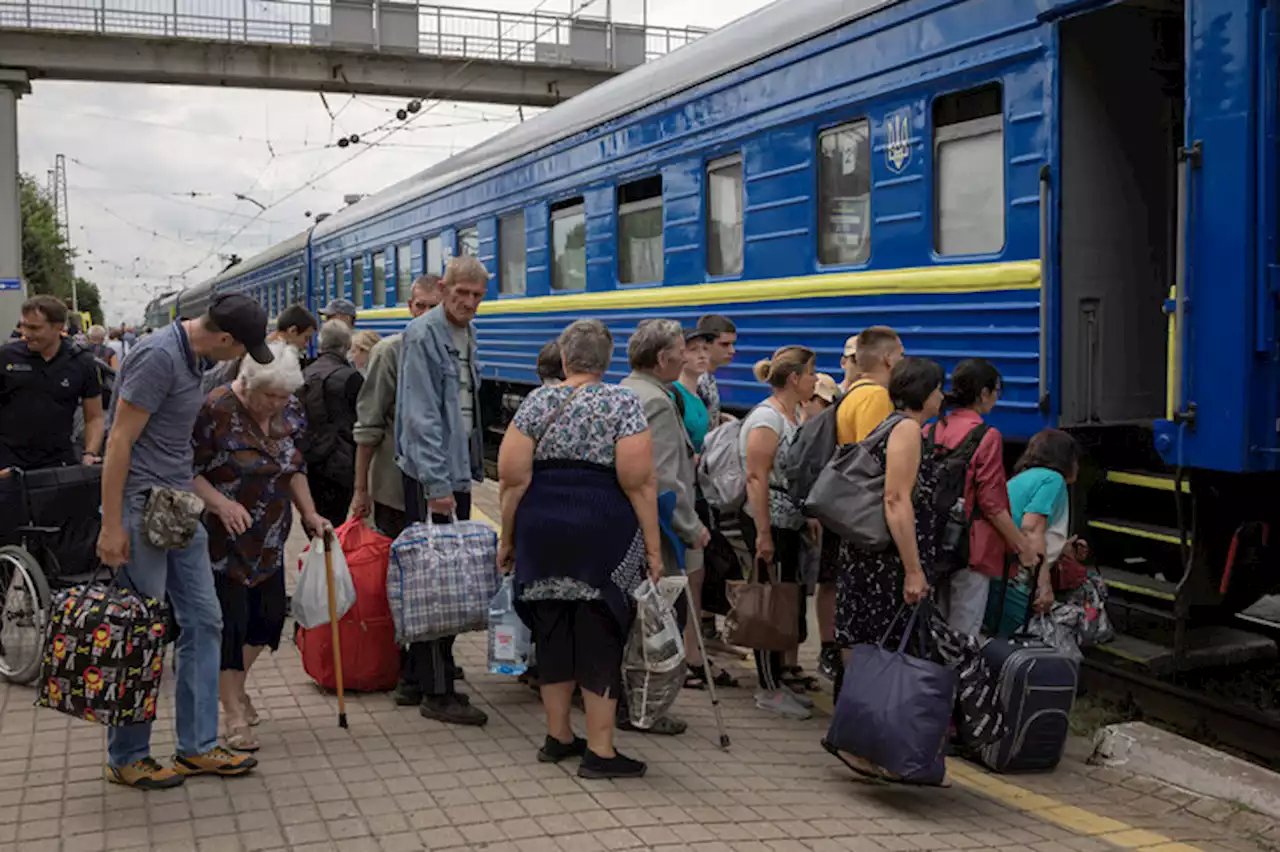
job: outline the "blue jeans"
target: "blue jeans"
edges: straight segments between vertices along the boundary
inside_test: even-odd
[[[161,550],[147,543],[139,524],[146,496],[126,497],[123,520],[129,537],[129,560],[121,576],[122,584],[163,602],[167,593],[180,629],[176,645],[177,673],[176,692],[176,754],[187,757],[204,753],[217,746],[219,677],[222,619],[209,558],[207,532],[199,524],[190,545],[180,550]],[[120,768],[150,755],[151,722],[108,729],[108,765]]]

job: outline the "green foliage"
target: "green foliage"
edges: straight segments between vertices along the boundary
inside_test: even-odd
[[[103,323],[103,317],[99,290],[93,283],[74,275],[72,267],[74,252],[58,231],[54,202],[30,176],[19,174],[22,245],[23,274],[31,294],[47,294],[56,296],[70,303],[74,279],[79,309],[90,313],[94,323]]]

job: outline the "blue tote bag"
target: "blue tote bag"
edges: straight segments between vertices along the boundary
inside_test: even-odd
[[[937,785],[945,778],[945,757],[949,725],[955,704],[958,679],[954,669],[907,653],[907,646],[915,633],[922,654],[929,641],[928,622],[930,604],[926,600],[913,608],[897,649],[885,647],[894,627],[908,610],[905,606],[895,616],[879,645],[860,645],[853,647],[842,688],[824,746],[853,754],[893,774],[895,780],[914,784]]]

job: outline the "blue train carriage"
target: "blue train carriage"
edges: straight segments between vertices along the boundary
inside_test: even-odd
[[[1073,518],[1103,559],[1128,638],[1116,650],[1155,669],[1221,659],[1223,653],[1275,655],[1275,643],[1224,629],[1221,623],[1279,582],[1267,538],[1277,510],[1276,219],[1276,9],[1257,0],[813,0],[775,4],[326,219],[313,233],[313,280],[323,300],[341,292],[363,307],[360,323],[386,332],[404,327],[408,281],[424,270],[438,271],[453,251],[476,254],[494,274],[478,322],[485,381],[485,419],[496,436],[532,385],[536,350],[575,317],[596,315],[610,323],[619,340],[611,380],[626,374],[626,337],[641,318],[665,315],[689,323],[708,311],[730,315],[740,329],[739,361],[719,376],[726,405],[742,410],[762,398],[749,366],[785,342],[803,342],[820,350],[820,369],[835,373],[844,337],[874,323],[897,327],[909,352],[952,365],[966,356],[987,356],[1005,375],[1005,393],[993,417],[1013,452],[1048,424],[1073,430],[1090,449]]]
[[[208,301],[214,293],[243,293],[258,301],[272,321],[285,307],[301,302],[314,310],[321,306],[311,306],[307,276],[310,228],[297,235],[227,269],[210,279],[185,291],[183,301],[184,313],[189,310],[198,315],[207,307]]]

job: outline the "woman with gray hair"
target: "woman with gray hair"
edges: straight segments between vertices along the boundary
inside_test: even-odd
[[[499,566],[507,574],[514,569],[518,611],[532,631],[538,657],[538,676],[547,725],[546,740],[537,757],[543,763],[581,757],[578,775],[585,778],[642,777],[647,765],[615,752],[613,742],[624,643],[634,616],[633,592],[647,575],[655,580],[663,573],[651,436],[639,398],[629,389],[602,383],[613,354],[613,336],[599,320],[577,320],[560,335],[559,342],[566,378],[562,384],[538,387],[526,397],[505,434],[498,458],[502,520]],[[569,721],[575,686],[581,686],[587,719],[587,739],[576,737]]]
[[[318,356],[303,372],[304,387],[300,395],[307,426],[302,448],[310,477],[315,501],[320,513],[336,527],[345,521],[354,494],[355,456],[354,428],[357,418],[356,407],[364,376],[346,360],[355,335],[343,320],[327,320],[318,334]]]
[[[292,524],[292,506],[296,506],[310,535],[321,535],[332,526],[317,512],[305,474],[299,441],[306,421],[294,392],[304,383],[297,352],[285,343],[270,343],[273,361],[264,365],[245,357],[235,382],[213,390],[204,403],[193,430],[195,489],[206,505],[205,524],[223,623],[219,694],[226,721],[226,746],[239,751],[253,751],[260,747],[251,731],[259,719],[244,689],[247,672],[265,646],[277,650],[285,621],[284,547]]]
[[[686,332],[676,320],[652,319],[639,322],[628,346],[628,356],[633,372],[620,383],[633,390],[640,399],[652,434],[658,493],[673,492],[676,504],[668,524],[684,553],[683,563],[690,578],[690,591],[680,612],[686,643],[688,670],[686,684],[692,688],[706,687],[706,672],[694,631],[701,615],[696,612],[702,583],[702,552],[710,538],[710,533],[697,514],[695,448],[684,422],[684,412],[674,384],[679,380],[684,367]],[[662,543],[667,574],[679,575],[681,568],[674,541],[667,540]],[[665,717],[654,729],[656,733],[675,734],[684,731],[683,722]],[[718,686],[737,686],[736,679],[722,671],[715,681]]]

